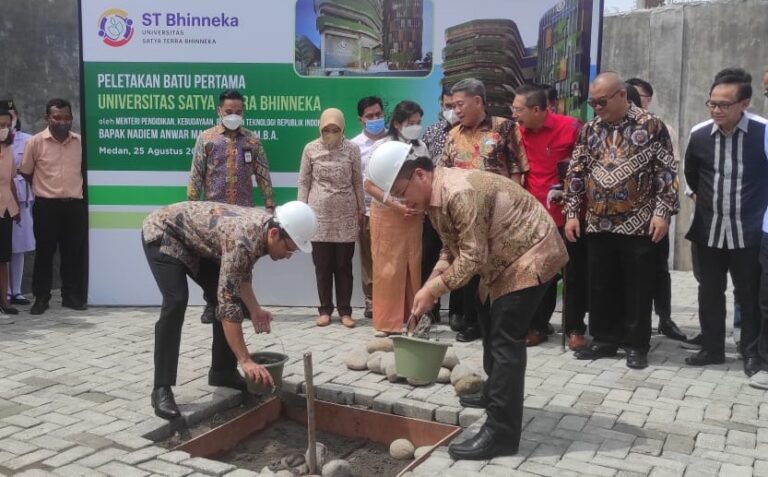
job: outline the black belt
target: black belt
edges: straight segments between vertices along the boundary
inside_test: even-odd
[[[49,198],[37,196],[35,199],[37,200],[50,201],[66,202],[79,201],[84,200],[81,198]]]

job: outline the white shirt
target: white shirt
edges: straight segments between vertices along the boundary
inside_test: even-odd
[[[367,171],[367,167],[374,145],[379,139],[372,139],[362,132],[350,140],[353,143],[359,146],[360,150],[361,166],[361,172],[364,178]],[[365,193],[365,215],[370,216],[370,208],[372,197],[367,193]]]

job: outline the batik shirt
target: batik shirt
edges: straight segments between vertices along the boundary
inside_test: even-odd
[[[483,171],[452,169],[437,167],[433,176],[431,200],[427,212],[444,245],[438,262],[434,268],[433,276],[426,285],[439,296],[463,286],[475,275],[480,275],[480,298],[493,300],[515,291],[546,283],[569,261],[565,246],[551,217],[541,204],[513,180]]]
[[[619,234],[641,236],[648,234],[651,219],[656,216],[668,219],[679,210],[677,175],[677,164],[668,130],[662,121],[645,110],[631,106],[626,116],[616,123],[607,123],[598,118],[591,120],[582,129],[575,147],[566,180],[566,202],[564,211],[568,219],[578,218],[580,207],[586,207],[586,233],[608,232]]]
[[[492,172],[508,177],[528,171],[528,162],[521,144],[519,132],[516,123],[507,119],[499,117],[487,116],[476,128],[468,128],[460,124],[451,129],[441,158],[437,165],[467,169],[482,170]]]
[[[218,299],[217,318],[224,321],[242,322],[243,315],[239,300],[239,287],[244,283],[250,284],[253,266],[259,258],[267,254],[266,243],[266,227],[271,215],[262,209],[209,202],[181,202],[154,211],[145,220],[143,226],[143,239],[145,243],[159,242],[160,252],[182,262],[194,277],[198,272],[201,258],[221,263],[217,295]]]
[[[437,164],[441,161],[445,145],[451,125],[446,120],[442,119],[440,121],[429,126],[425,131],[422,138],[424,143],[426,144],[433,162]]]
[[[224,126],[218,125],[201,133],[195,144],[187,195],[189,201],[200,200],[202,192],[203,200],[219,202],[243,206],[253,206],[253,185],[252,176],[255,175],[265,206],[274,206],[273,193],[269,167],[266,155],[259,139],[253,132],[241,127],[234,136],[225,133]]]

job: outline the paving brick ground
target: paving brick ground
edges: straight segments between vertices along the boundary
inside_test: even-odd
[[[768,404],[765,392],[749,388],[730,337],[726,364],[701,368],[686,367],[683,361],[688,352],[670,340],[654,335],[649,368],[641,371],[627,369],[622,358],[590,362],[576,361],[554,341],[529,350],[525,426],[519,455],[484,462],[452,461],[444,448],[436,450],[414,475],[469,476],[583,475],[598,476],[768,476]],[[157,308],[92,308],[85,312],[64,311],[57,306],[38,318],[22,312],[12,325],[0,325],[0,475],[119,475],[256,475],[227,465],[156,447],[151,439],[169,434],[165,422],[153,416],[149,403],[152,371],[153,329]],[[347,352],[372,337],[371,325],[363,320],[353,331],[336,324],[322,330],[313,326],[312,309],[272,309],[277,316],[272,337],[248,336],[250,348],[284,349],[294,359],[286,369],[285,386],[292,391],[302,390],[301,354],[312,350],[320,398],[465,426],[464,439],[482,423],[483,411],[461,408],[450,387],[439,385],[422,388],[382,381],[382,376],[346,370],[342,362]],[[209,328],[199,323],[200,308],[190,307],[184,331],[176,397],[189,421],[199,420],[239,402],[240,394],[207,386],[210,338]],[[673,317],[689,335],[697,331],[695,282],[688,273],[673,273]],[[454,345],[461,360],[480,369],[480,343]],[[451,332],[441,326],[442,339],[451,340]]]

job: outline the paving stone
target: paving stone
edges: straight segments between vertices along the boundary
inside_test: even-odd
[[[165,453],[167,450],[156,446],[144,448],[127,454],[123,455],[118,458],[119,461],[128,464],[136,464],[153,459],[160,455]]]
[[[483,409],[464,408],[464,409],[460,411],[459,418],[459,426],[466,427],[482,419],[485,415],[485,410]]]
[[[232,465],[219,462],[212,460],[201,458],[191,458],[180,463],[180,465],[185,466],[206,474],[218,476],[224,475],[226,473],[236,469],[236,467]]]
[[[151,474],[148,472],[133,466],[119,462],[111,462],[98,468],[98,471],[109,476],[118,477],[142,477]]]
[[[599,445],[586,442],[574,441],[565,452],[565,457],[567,457],[574,460],[586,462],[590,461],[595,455],[600,446]]]
[[[436,405],[406,398],[401,398],[394,404],[393,408],[394,414],[418,419],[429,420],[429,421],[434,420],[434,415],[437,408]]]
[[[86,476],[91,477],[98,477],[107,475],[93,469],[88,468],[75,463],[60,467],[54,470],[55,475],[63,477],[82,477]]]
[[[14,471],[25,467],[44,460],[56,454],[55,452],[47,449],[39,449],[14,458],[6,461],[2,463],[2,466]]]
[[[179,477],[188,475],[192,473],[193,469],[158,459],[155,459],[139,464],[139,468],[158,474],[169,476],[179,476]]]
[[[728,463],[726,463],[721,466],[719,474],[720,477],[752,477],[752,468],[748,466],[740,466]]]
[[[260,474],[244,469],[238,469],[233,471],[226,474],[225,473],[225,477],[256,477]]]
[[[572,416],[566,415],[561,419],[557,425],[557,427],[560,427],[564,429],[575,431],[580,431],[588,421],[587,417],[577,416]]]
[[[750,448],[754,448],[756,444],[756,434],[752,433],[744,432],[736,430],[729,430],[727,436],[727,444],[732,445],[737,447]]]
[[[690,437],[676,434],[669,434],[664,444],[663,450],[666,452],[676,452],[685,454],[689,454],[693,451],[695,443],[694,439]]]
[[[764,460],[757,460],[754,464],[753,469],[753,473],[755,477],[768,477],[768,461]]]
[[[168,462],[175,463],[179,463],[192,457],[188,452],[178,451],[172,451],[158,456],[158,459],[164,460]]]
[[[115,448],[107,448],[98,451],[78,461],[77,464],[90,468],[97,468],[109,462],[116,460],[129,453],[123,449]]]
[[[556,463],[556,467],[560,469],[564,469],[593,476],[600,476],[611,477],[616,474],[616,470],[609,468],[583,462],[582,461],[572,460],[568,458],[565,458]]]
[[[724,436],[715,435],[713,434],[701,433],[697,436],[695,446],[705,449],[720,450],[724,449],[726,440]]]
[[[95,452],[95,449],[81,446],[76,446],[58,454],[54,457],[50,458],[42,463],[53,468],[66,465],[93,453]]]
[[[435,410],[435,420],[438,422],[447,424],[454,425],[458,424],[459,419],[459,415],[462,409],[460,408],[443,406],[439,407]]]

